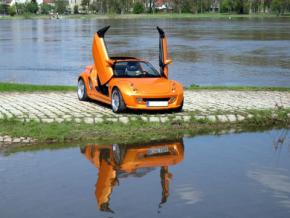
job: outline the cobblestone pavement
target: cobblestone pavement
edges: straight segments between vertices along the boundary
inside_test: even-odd
[[[114,114],[110,108],[93,102],[82,102],[78,100],[76,93],[72,92],[46,92],[24,93],[0,93],[0,119],[16,117],[24,121],[34,120],[44,122],[57,122],[70,121],[92,123],[102,122],[106,120],[115,122],[118,121],[126,123],[131,119],[138,117],[145,121],[158,122],[163,122],[167,121],[169,117],[176,119],[182,119],[188,122],[191,118],[189,115],[191,111],[195,111],[198,116],[205,116],[213,121],[217,119],[221,121],[236,121],[244,118],[238,115],[230,115],[238,112],[242,112],[249,109],[269,109],[277,107],[290,108],[290,92],[251,91],[186,91],[185,95],[184,112],[173,114],[156,113],[147,115],[137,115],[133,113],[125,114]],[[230,114],[226,117],[213,115],[219,111],[226,111]]]

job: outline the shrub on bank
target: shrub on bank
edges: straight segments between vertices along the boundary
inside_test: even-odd
[[[135,14],[139,14],[144,13],[144,5],[142,3],[138,2],[136,2],[133,7],[133,13]]]
[[[15,5],[11,6],[10,6],[8,10],[9,15],[11,16],[15,16],[16,14],[16,9]]]

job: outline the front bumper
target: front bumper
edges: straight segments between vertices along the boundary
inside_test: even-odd
[[[177,108],[181,106],[184,98],[183,93],[175,93],[173,94],[153,95],[138,94],[130,95],[124,95],[123,97],[127,108],[133,109],[150,110],[160,110],[173,109]],[[147,106],[147,101],[153,101],[155,100],[168,101],[168,106],[155,106],[151,107]],[[142,101],[139,100],[142,99]]]

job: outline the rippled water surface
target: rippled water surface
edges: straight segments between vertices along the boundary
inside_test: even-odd
[[[126,145],[116,144],[111,145],[91,144],[65,149],[15,153],[8,156],[0,156],[0,217],[10,218],[15,217],[122,217],[266,217],[290,217],[290,139],[287,130],[274,130],[264,132],[233,134],[217,136],[201,136],[157,143]]]
[[[107,44],[111,55],[127,55],[140,57],[150,61],[157,67],[158,49],[158,36],[155,26],[159,25],[167,31],[168,35],[169,52],[174,62],[170,67],[170,77],[179,81],[188,86],[193,83],[201,85],[251,85],[290,86],[290,19],[216,20],[193,20],[175,19],[161,20],[141,19],[135,20],[131,19],[83,20],[69,20],[0,20],[0,81],[42,84],[75,84],[77,75],[83,70],[86,65],[92,63],[91,52],[92,36],[96,30],[106,25],[112,25],[111,29],[107,35]]]

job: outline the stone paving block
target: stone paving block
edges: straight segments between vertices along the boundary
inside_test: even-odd
[[[163,123],[170,121],[169,120],[169,118],[167,117],[160,117],[160,121]]]
[[[88,124],[93,124],[94,123],[94,119],[90,117],[86,117],[85,119],[84,117],[84,122]]]
[[[207,115],[206,118],[207,119],[212,122],[215,122],[216,121],[216,117],[213,115]]]
[[[6,143],[8,143],[12,142],[12,138],[10,137],[4,137],[4,138],[3,142]]]
[[[119,120],[120,122],[125,124],[129,123],[129,118],[127,117],[120,117]]]
[[[12,142],[15,143],[20,143],[21,141],[21,139],[19,138],[14,138]]]
[[[197,120],[204,120],[206,117],[202,115],[196,115],[193,117]]]
[[[106,118],[106,121],[113,122],[118,122],[118,119],[116,118]]]
[[[179,116],[176,116],[171,120],[176,121],[182,120],[182,117],[178,115]]]
[[[63,123],[64,121],[64,119],[62,118],[55,118],[55,121],[59,123]]]
[[[218,121],[223,122],[228,122],[227,116],[225,115],[217,115],[217,117]]]
[[[93,120],[95,120],[95,123],[101,123],[105,120],[102,118],[97,117]]]
[[[237,115],[237,119],[238,121],[242,121],[245,120],[245,117],[241,116],[242,115]]]
[[[237,120],[236,116],[234,115],[230,115],[232,114],[228,115],[227,116],[227,120],[228,118],[229,122],[236,122]]]
[[[46,123],[50,123],[54,122],[54,119],[44,118],[46,119],[41,119],[42,122]]]
[[[144,116],[141,116],[141,120],[145,121],[146,123],[148,120],[148,118]]]
[[[253,118],[255,116],[251,114],[248,114],[247,117],[249,119]]]
[[[192,121],[191,120],[191,116],[183,116],[183,120],[186,122]]]
[[[159,117],[149,117],[149,122],[160,122],[160,121]]]
[[[137,117],[130,117],[130,120],[133,121],[137,121]]]
[[[82,121],[83,120],[79,118],[75,118],[74,121],[77,123],[81,123]]]

